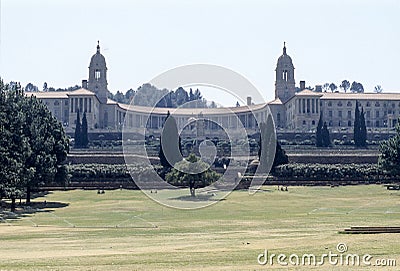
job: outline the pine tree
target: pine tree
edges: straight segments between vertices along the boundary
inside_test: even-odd
[[[86,148],[88,147],[88,125],[87,120],[86,113],[85,111],[82,118],[81,135],[81,147]]]
[[[317,127],[316,132],[316,146],[319,147],[323,147],[323,138],[322,134],[323,124],[323,114],[321,110],[320,116]]]
[[[77,111],[76,127],[75,130],[75,148],[80,148],[82,145],[81,138],[82,140],[81,131],[81,126],[80,117],[79,108]]]

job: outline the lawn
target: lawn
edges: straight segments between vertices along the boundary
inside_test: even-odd
[[[253,196],[246,191],[235,191],[224,200],[205,208],[194,210],[180,210],[163,206],[149,199],[140,191],[115,190],[100,194],[95,191],[74,191],[56,192],[34,199],[36,205],[23,216],[0,223],[0,270],[270,270],[349,270],[348,266],[333,266],[327,262],[321,266],[281,266],[275,261],[273,265],[259,265],[256,257],[267,249],[269,253],[289,255],[293,253],[300,255],[313,253],[318,256],[328,252],[337,253],[336,244],[345,243],[349,250],[345,253],[371,254],[374,259],[395,259],[400,266],[400,234],[383,234],[355,235],[341,234],[337,232],[351,226],[400,226],[400,192],[387,190],[378,184],[365,186],[325,187],[289,187],[289,192],[279,191],[276,186],[265,186]],[[398,270],[394,267],[362,266],[351,270]]]

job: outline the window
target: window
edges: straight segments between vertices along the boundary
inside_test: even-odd
[[[350,109],[347,113],[347,117],[350,118],[351,118],[351,114],[352,116]]]
[[[333,124],[333,122],[331,121],[329,121],[329,126],[332,126]]]
[[[306,121],[304,119],[303,121],[303,125],[306,125]]]
[[[352,123],[349,119],[348,123],[348,127],[351,127],[352,125]]]
[[[380,103],[378,102],[376,102],[375,105],[375,107],[380,107]]]
[[[60,104],[58,100],[54,101],[54,106],[59,106]]]
[[[281,116],[280,113],[277,113],[277,121],[279,124],[281,120]]]
[[[328,116],[331,117],[333,116],[333,112],[331,111],[330,110]]]
[[[370,102],[367,102],[366,105],[366,107],[370,107],[371,106]]]
[[[392,108],[395,108],[395,103],[392,103]]]
[[[369,124],[371,124],[369,120],[368,120],[366,124],[367,128],[368,127],[372,126]]]
[[[342,111],[338,111],[338,117],[341,118],[342,118]]]
[[[353,106],[352,105],[352,104],[349,100],[347,103],[348,108],[349,107]]]
[[[315,120],[312,120],[312,125],[315,125]]]
[[[64,105],[67,106],[68,106],[69,103],[68,100],[65,100]]]
[[[376,115],[375,113],[376,118],[379,118],[379,111],[376,111]]]
[[[328,103],[329,108],[330,107],[332,106],[332,102],[330,100]]]
[[[376,120],[375,125],[375,127],[380,127],[380,123],[379,120]]]
[[[98,80],[100,79],[101,74],[100,70],[96,69],[95,72],[95,79]]]
[[[340,107],[342,106],[342,102],[339,101],[337,105]]]
[[[339,120],[338,124],[339,128],[341,126],[341,122]]]
[[[384,102],[383,107],[385,107],[386,109],[387,105],[386,102],[385,104]]]
[[[370,111],[367,111],[366,113],[366,117],[369,118],[370,118]]]

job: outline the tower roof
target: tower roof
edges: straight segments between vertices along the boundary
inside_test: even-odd
[[[105,58],[100,52],[100,47],[99,42],[98,40],[97,50],[95,54],[91,57],[90,66],[94,67],[97,66],[104,66],[105,68],[106,64]]]
[[[287,56],[286,48],[286,44],[284,41],[283,53],[278,59],[277,65],[279,66],[282,65],[288,65],[293,66],[292,60],[290,56],[288,54]]]

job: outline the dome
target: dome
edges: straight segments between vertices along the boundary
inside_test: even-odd
[[[283,49],[283,53],[278,59],[277,66],[291,66],[292,68],[293,64],[291,57],[286,53],[286,48],[285,43]]]
[[[91,57],[90,66],[97,66],[101,65],[102,66],[106,66],[106,63],[105,58],[100,52],[100,47],[98,43],[97,48],[97,50],[96,54],[95,54]]]

